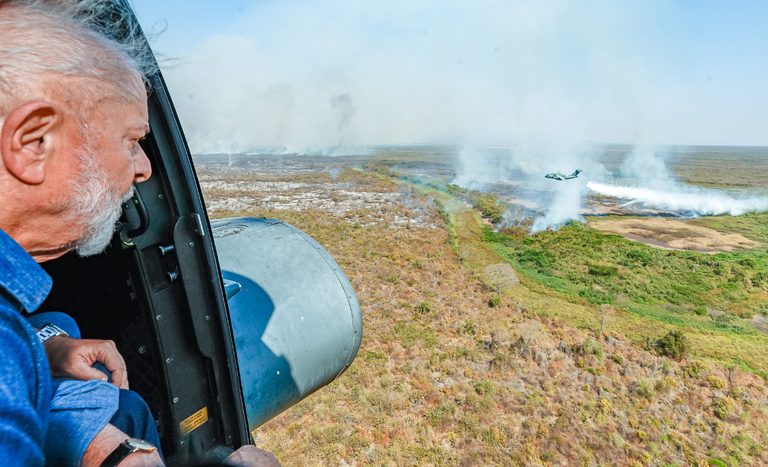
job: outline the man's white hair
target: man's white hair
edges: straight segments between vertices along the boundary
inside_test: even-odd
[[[83,147],[74,154],[81,160],[80,171],[68,190],[62,190],[62,204],[69,213],[69,222],[80,224],[85,230],[74,246],[81,257],[100,253],[108,245],[121,212],[121,202],[130,197],[133,189],[125,193],[116,193],[110,185],[107,175],[93,150],[93,129],[92,113],[105,99],[121,99],[129,103],[146,100],[146,77],[155,71],[156,65],[125,0],[0,0],[0,128],[7,113],[16,106],[32,99],[47,99],[57,103],[79,123]]]
[[[16,104],[33,98],[63,99],[79,113],[84,112],[103,98],[115,97],[133,101],[147,98],[144,78],[154,63],[146,58],[145,48],[138,38],[138,25],[117,14],[124,3],[107,0],[0,0],[0,119]]]

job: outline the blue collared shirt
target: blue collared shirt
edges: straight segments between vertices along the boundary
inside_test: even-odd
[[[45,351],[34,330],[21,314],[36,311],[51,290],[52,279],[33,259],[26,251],[4,232],[0,229],[0,456],[6,465],[35,466],[44,464],[43,447],[46,435],[51,399],[51,383],[49,366]]]

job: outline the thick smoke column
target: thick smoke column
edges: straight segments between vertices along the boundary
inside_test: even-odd
[[[559,186],[547,208],[544,216],[536,218],[530,231],[534,233],[545,230],[548,228],[556,228],[563,225],[572,220],[581,220],[580,212],[582,208],[586,191],[586,186],[582,183],[575,182],[563,184]]]
[[[595,161],[596,150],[589,145],[576,143],[557,144],[548,140],[534,144],[521,143],[505,148],[464,148],[457,154],[455,183],[468,188],[484,190],[495,185],[512,186],[514,202],[540,213],[534,220],[531,230],[536,232],[551,228],[557,228],[573,220],[582,220],[581,214],[588,191],[584,177],[561,182],[546,179],[543,175],[555,171],[570,173],[579,168],[594,177],[605,177],[606,170],[601,164]],[[504,216],[507,221],[522,220],[516,218],[513,212],[509,212]]]
[[[350,143],[351,123],[352,118],[355,114],[356,110],[351,97],[347,92],[343,94],[331,96],[330,103],[337,115],[338,121],[337,127],[338,135],[338,142],[335,149],[338,149],[349,144]]]

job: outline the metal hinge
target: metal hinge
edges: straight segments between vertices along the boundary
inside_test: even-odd
[[[200,214],[196,213],[192,213],[191,215],[195,223],[194,230],[200,237],[204,237],[205,236],[205,232],[203,224],[203,218]]]

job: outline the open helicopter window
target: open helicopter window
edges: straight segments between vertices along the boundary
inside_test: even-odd
[[[127,364],[130,387],[146,400],[157,423],[164,453],[171,462],[208,457],[220,458],[252,439],[252,430],[334,379],[350,365],[360,345],[362,334],[360,310],[353,289],[332,257],[309,236],[280,220],[240,218],[209,221],[190,152],[161,72],[165,64],[148,67],[150,132],[140,144],[152,163],[152,178],[135,186],[135,195],[123,204],[123,213],[109,248],[102,254],[84,258],[74,253],[44,264],[55,285],[40,311],[64,311],[75,319],[84,338],[113,339]],[[152,52],[127,1],[117,0],[99,21],[120,26],[109,30],[119,42],[132,42],[135,52],[154,62]]]
[[[661,462],[684,463],[735,451],[715,433],[739,413],[759,414],[726,394],[725,382],[703,403],[709,382],[686,375],[698,367],[661,358],[658,351],[682,355],[688,341],[692,358],[721,364],[714,372],[726,379],[723,364],[766,375],[768,292],[766,242],[768,151],[741,145],[765,145],[766,108],[764,6],[733,8],[707,3],[693,7],[673,2],[400,1],[370,2],[325,1],[157,2],[136,0],[137,13],[150,31],[162,31],[154,41],[197,169],[211,217],[252,214],[300,219],[330,239],[366,292],[366,314],[371,323],[364,360],[338,393],[323,400],[334,409],[281,420],[265,437],[300,463],[466,464],[572,463],[588,450],[589,463],[642,463],[651,440]],[[259,395],[291,397],[306,387],[299,376],[306,361],[295,357],[289,336],[272,333],[283,317],[279,295],[252,286],[234,263],[282,265],[294,256],[273,248],[253,256],[236,242],[245,236],[264,246],[280,224],[213,221],[237,347],[267,362],[251,375],[274,382],[260,393],[242,385],[248,419],[264,419]],[[312,435],[296,432],[295,421],[334,441],[322,454],[297,454]],[[268,321],[243,322],[237,311],[245,298],[270,317]],[[711,405],[727,400],[732,414],[713,415]],[[759,423],[750,425],[752,440],[761,441]],[[694,425],[679,415],[680,406],[693,415]],[[745,416],[732,432],[747,432]]]

